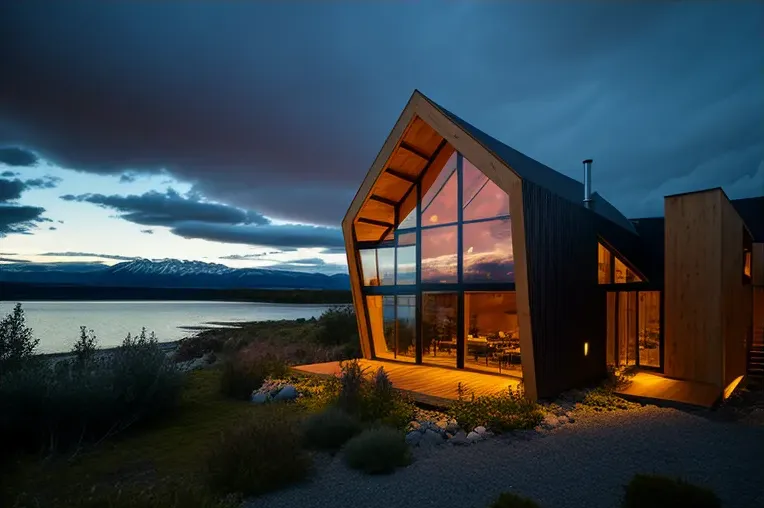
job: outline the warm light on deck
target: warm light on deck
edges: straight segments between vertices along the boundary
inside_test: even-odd
[[[727,399],[731,395],[742,380],[744,376],[741,375],[732,381],[725,389],[723,395],[724,399]]]
[[[585,342],[584,345],[584,356],[588,356],[589,346],[588,342]]]

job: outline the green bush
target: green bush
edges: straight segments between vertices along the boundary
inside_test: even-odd
[[[266,353],[262,354],[252,349],[241,351],[238,355],[224,363],[220,384],[221,393],[229,397],[244,400],[248,400],[254,390],[259,389],[268,377],[284,377],[288,372],[288,367],[282,360],[275,355]]]
[[[301,447],[301,438],[295,416],[287,411],[284,406],[270,406],[265,414],[261,413],[237,427],[225,432],[207,460],[208,477],[212,490],[221,494],[239,494],[246,496],[259,494],[278,489],[305,479],[308,475],[310,467],[309,458]]]
[[[540,508],[540,506],[534,501],[528,498],[512,493],[505,492],[500,494],[496,501],[491,504],[489,508]]]
[[[655,475],[636,474],[625,488],[625,493],[622,504],[622,508],[719,508],[722,504],[714,492],[706,488],[697,486],[687,483],[682,480]]]
[[[543,412],[537,403],[526,398],[520,389],[515,390],[509,389],[504,393],[497,395],[477,397],[469,400],[461,398],[452,404],[448,410],[449,416],[455,419],[464,429],[471,429],[477,426],[484,426],[494,432],[503,432],[524,429],[531,429],[538,425],[543,419]]]
[[[596,411],[605,411],[622,410],[639,407],[639,404],[628,401],[614,394],[613,391],[603,387],[599,387],[588,392],[582,401],[581,404],[590,408]]]
[[[318,318],[318,330],[316,334],[316,339],[321,345],[330,346],[352,343],[358,344],[359,340],[356,316],[352,305],[343,305],[329,308]]]
[[[71,351],[75,356],[76,361],[80,363],[85,363],[93,360],[97,351],[97,337],[92,329],[88,331],[87,326],[80,326],[80,336],[73,346]]]
[[[160,348],[154,336],[147,337],[144,329],[137,338],[128,337],[118,349],[83,362],[62,359],[54,364],[42,361],[28,362],[19,368],[5,373],[0,378],[0,449],[4,446],[9,450],[41,451],[52,452],[100,440],[124,430],[136,423],[151,420],[173,409],[178,402],[183,380],[174,365]]]
[[[303,430],[306,444],[311,447],[321,449],[334,450],[338,449],[350,439],[361,431],[361,426],[359,420],[339,408],[331,407],[323,411],[309,416],[305,422]]]
[[[32,358],[40,339],[33,339],[32,330],[26,326],[26,322],[24,312],[20,303],[16,303],[12,312],[0,321],[0,375],[7,373],[20,368]]]
[[[383,474],[392,472],[398,467],[409,465],[411,459],[410,451],[401,431],[387,427],[377,427],[365,431],[348,441],[344,448],[344,458],[349,467],[360,470],[369,474]]]

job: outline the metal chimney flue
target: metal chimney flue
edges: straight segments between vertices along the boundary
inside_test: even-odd
[[[583,161],[584,171],[584,204],[587,208],[591,208],[592,204],[591,179],[591,168],[593,160],[591,159],[587,159]]]

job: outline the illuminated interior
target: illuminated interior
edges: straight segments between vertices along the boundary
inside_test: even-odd
[[[625,283],[633,283],[644,282],[643,279],[622,260],[609,249],[601,243],[598,243],[598,284]]]
[[[624,291],[612,292],[607,293],[607,363],[620,367],[636,366],[660,369],[661,363],[661,291]]]
[[[383,220],[370,220],[357,224],[365,228],[374,226],[378,240],[362,242],[358,251],[373,353],[376,358],[420,363],[455,368],[465,368],[518,376],[522,375],[519,335],[514,287],[514,259],[509,202],[509,196],[457,151],[446,149],[441,161],[426,168],[397,202],[390,226],[385,230]]]

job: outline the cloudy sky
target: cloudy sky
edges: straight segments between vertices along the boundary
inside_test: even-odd
[[[764,195],[764,2],[393,2],[169,2],[37,1],[3,2],[0,12],[0,261],[122,260],[134,257],[196,259],[238,266],[272,266],[333,271],[345,264],[339,223],[353,195],[414,88],[498,139],[568,175],[580,178],[582,158],[594,158],[593,187],[631,217],[660,215],[665,194],[722,186],[732,198]]]

